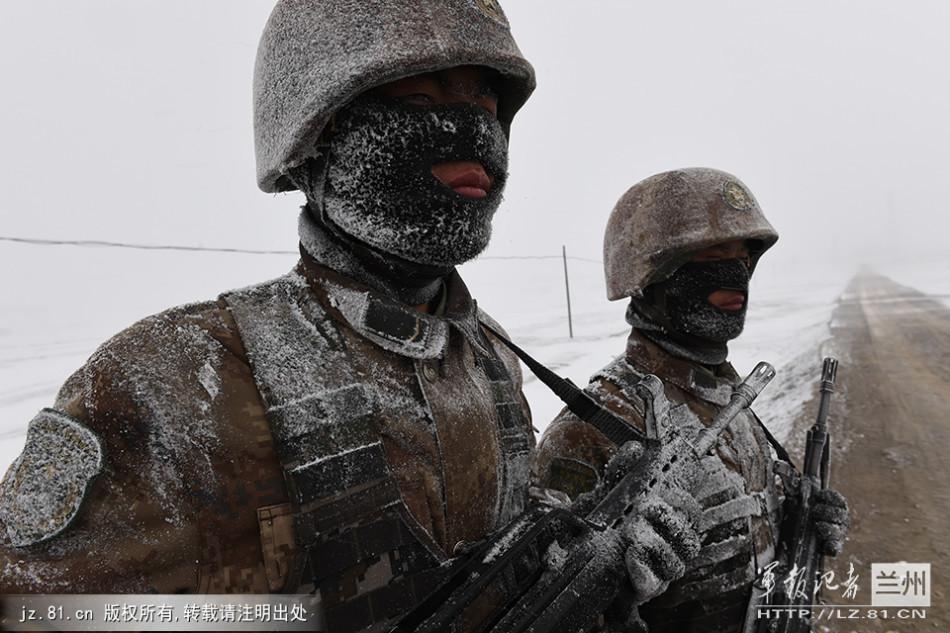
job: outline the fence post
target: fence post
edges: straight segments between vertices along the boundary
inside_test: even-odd
[[[573,332],[570,289],[569,283],[567,257],[566,254],[566,245],[562,245],[562,254],[564,271],[564,275],[567,303],[567,307],[569,331],[570,338],[573,338]]]

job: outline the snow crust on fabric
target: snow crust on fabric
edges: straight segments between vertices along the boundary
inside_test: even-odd
[[[45,591],[59,590],[63,593],[69,593],[70,587],[74,586],[74,578],[64,572],[61,565],[54,562],[50,563],[34,561],[18,560],[0,569],[0,580],[19,585],[43,587]]]
[[[98,393],[126,394],[144,426],[145,444],[142,448],[142,471],[168,514],[168,521],[179,525],[183,519],[182,506],[187,491],[215,488],[217,479],[209,456],[220,444],[214,421],[208,417],[195,417],[194,412],[209,413],[221,381],[217,372],[227,350],[194,321],[212,314],[213,303],[207,302],[176,308],[143,320],[106,343],[92,356],[84,370],[83,385],[86,400],[91,409]],[[63,388],[64,393],[70,389],[72,379]],[[104,377],[109,384],[99,384]]]
[[[626,322],[648,339],[672,355],[681,358],[708,365],[717,365],[725,362],[728,355],[728,344],[705,340],[695,337],[690,337],[690,346],[681,341],[682,336],[671,335],[668,329],[647,313],[656,310],[642,298],[632,298],[625,315]]]
[[[443,320],[421,312],[417,317],[421,329],[412,340],[396,339],[386,332],[372,327],[367,321],[367,316],[371,303],[368,292],[329,283],[327,287],[330,302],[360,334],[364,335],[384,349],[418,359],[432,359],[442,357],[448,338],[448,324]]]
[[[348,278],[407,305],[418,305],[433,301],[444,287],[443,279],[454,272],[454,267],[432,267],[424,266],[371,249],[332,225],[329,220],[318,216],[319,211],[311,210],[316,189],[322,191],[322,187],[308,182],[302,187],[308,198],[308,205],[303,208],[298,221],[298,232],[301,245],[306,253],[316,261]]]
[[[314,461],[308,436],[315,436],[342,452],[372,442],[367,432],[351,438],[346,425],[339,424],[339,415],[357,417],[367,414],[372,408],[372,395],[361,377],[353,374],[351,364],[346,361],[344,340],[318,304],[309,297],[310,290],[306,279],[296,272],[291,272],[276,281],[229,294],[227,300],[241,331],[258,386],[268,406],[268,417],[277,440],[278,450],[300,445],[294,460],[285,451],[280,460],[290,468]],[[334,384],[313,385],[314,376],[334,375]]]
[[[79,511],[91,481],[103,469],[103,450],[98,437],[83,425],[57,411],[46,409],[38,414],[30,424],[26,445],[23,452],[0,484],[0,525],[6,526],[6,535],[0,534],[0,541],[18,547],[33,545],[52,538],[67,528]]]
[[[491,220],[500,203],[507,174],[507,140],[499,122],[484,108],[470,104],[423,106],[403,104],[392,100],[360,99],[337,114],[330,144],[324,199],[327,217],[346,233],[384,252],[424,265],[458,265],[473,258],[487,247],[491,234]],[[432,165],[455,161],[470,161],[480,163],[495,182],[484,199],[462,197],[439,181],[431,172]]]
[[[154,568],[163,569],[168,560],[163,557],[177,547],[191,548],[197,501],[220,487],[211,463],[222,446],[214,417],[221,383],[219,372],[231,353],[210,334],[227,328],[213,302],[184,305],[138,322],[103,344],[64,384],[56,400],[56,410],[68,412],[97,435],[103,445],[102,481],[92,481],[87,503],[76,516],[76,526],[28,548],[20,561],[13,552],[0,574],[3,585],[45,592],[82,586],[109,587],[140,594],[151,590],[145,567],[116,567],[132,542],[134,552],[155,552]],[[63,559],[89,562],[80,569],[62,564]],[[89,552],[106,552],[100,557],[88,558]]]
[[[434,358],[462,365],[488,382],[474,381],[484,404],[492,406],[498,418],[481,417],[468,423],[490,425],[489,433],[500,442],[499,493],[494,505],[477,506],[486,512],[486,523],[500,525],[520,511],[528,482],[531,432],[525,421],[500,415],[516,405],[513,394],[502,395],[500,360],[472,358],[471,351],[444,357],[449,329],[456,321],[419,313],[365,288],[349,287],[335,276],[308,278],[292,273],[279,279],[223,296],[238,326],[264,403],[280,460],[288,479],[291,498],[301,510],[295,515],[300,547],[332,545],[336,528],[345,531],[374,524],[361,522],[397,521],[416,535],[415,547],[427,549],[435,567],[456,541],[441,544],[441,533],[429,529],[432,520],[404,482],[420,472],[414,461],[390,462],[387,451],[395,446],[426,453],[427,448],[414,443],[424,436],[433,443],[447,440],[435,430],[446,408],[456,402],[431,402],[427,389],[435,388],[419,373],[423,362],[435,367]],[[387,493],[354,516],[325,509],[369,489],[380,490],[385,486]],[[461,306],[454,295],[447,302],[458,309],[453,318],[468,319],[476,330],[475,311],[469,299]],[[363,548],[354,553],[354,563],[381,554]],[[502,379],[509,391],[515,391],[507,375]],[[460,280],[448,282],[460,294]],[[452,341],[461,344],[461,336],[454,334]],[[471,446],[475,454],[485,447]],[[434,494],[443,494],[440,483]],[[489,413],[484,406],[475,413]],[[504,422],[515,422],[510,430]]]
[[[745,263],[736,259],[722,261],[702,262],[691,262],[683,265],[661,284],[661,291],[666,293],[666,312],[674,329],[678,332],[698,337],[718,343],[725,343],[739,336],[743,330],[748,302],[749,271]],[[746,300],[741,310],[733,312],[720,310],[709,303],[708,298],[715,290],[725,289],[740,291],[746,295]]]
[[[751,413],[741,413],[728,429],[730,442],[721,441],[717,447],[718,454],[705,456],[680,484],[690,491],[701,504],[703,511],[700,523],[703,545],[698,556],[688,561],[683,579],[676,585],[676,595],[664,594],[660,600],[672,603],[723,594],[752,581],[756,572],[754,564],[742,565],[737,569],[713,572],[713,565],[732,559],[738,560],[751,554],[751,517],[764,515],[769,506],[768,499],[776,495],[772,484],[760,493],[747,493],[744,477],[724,466],[723,457],[739,465],[742,472],[753,473],[766,468],[771,472],[770,465],[759,464],[750,458],[763,450],[756,436],[755,423]],[[607,379],[620,387],[628,406],[633,403],[642,417],[641,401],[634,388],[644,374],[621,356],[594,376],[592,380]],[[684,404],[670,408],[672,427],[679,433],[690,435],[698,432],[706,426],[689,407]],[[728,402],[731,388],[723,384],[702,389],[704,395],[720,406]],[[766,551],[755,552],[759,564],[765,564],[773,559],[774,551],[771,547]]]
[[[634,185],[621,197],[610,216],[606,230],[604,256],[609,300],[642,296],[646,287],[664,279],[689,260],[693,253],[707,247],[735,240],[758,240],[762,247],[753,258],[753,262],[778,239],[778,235],[765,218],[760,207],[751,193],[735,176],[718,170],[706,168],[685,168],[654,175]]]
[[[210,362],[206,362],[199,371],[198,376],[199,382],[211,398],[213,400],[217,398],[221,388],[221,379]],[[206,411],[209,406],[207,402],[201,402],[202,408]]]
[[[313,298],[307,280],[295,271],[275,281],[229,294],[227,300],[243,328],[248,331],[248,353],[256,375],[261,375],[260,385],[266,390],[265,399],[279,410],[312,406],[317,399],[326,405],[334,400],[333,395],[359,391],[364,395],[361,401],[348,400],[329,407],[351,417],[365,414],[381,405],[415,419],[428,420],[430,415],[417,400],[404,393],[404,387],[367,358],[365,369],[360,369],[348,360],[344,340],[333,321]],[[367,311],[374,301],[367,292],[325,281],[329,301],[358,333],[385,349],[411,358],[432,359],[443,356],[448,336],[448,321],[427,314],[413,313],[415,319],[428,325],[427,333],[420,333],[419,341],[393,338],[365,323]],[[311,389],[314,375],[333,376],[333,384]],[[304,430],[295,426],[286,426],[285,430],[294,437]],[[311,420],[322,418],[285,415],[286,419]],[[513,361],[499,354],[506,367]],[[305,401],[297,397],[299,393],[311,394]]]
[[[332,459],[363,456],[359,462],[388,470],[372,415],[378,411],[387,411],[402,419],[419,420],[431,425],[431,415],[420,402],[405,391],[405,386],[370,358],[358,363],[347,353],[345,340],[334,321],[312,296],[307,280],[294,271],[275,281],[226,295],[226,299],[242,333],[258,387],[262,392],[281,461],[290,472],[321,471]],[[365,293],[327,283],[331,304],[357,318],[362,313],[368,298]],[[433,348],[440,352],[445,343],[437,341]],[[360,469],[356,468],[348,474],[359,478]],[[346,487],[348,481],[337,482],[339,491]]]
[[[254,84],[255,126],[258,184],[264,191],[273,192],[293,188],[282,176],[314,154],[316,142],[330,116],[353,98],[369,89],[402,77],[464,65],[486,66],[499,72],[500,109],[498,118],[506,129],[535,86],[534,72],[517,47],[497,2],[490,12],[482,0],[282,0],[277,3],[262,36],[256,63]]]

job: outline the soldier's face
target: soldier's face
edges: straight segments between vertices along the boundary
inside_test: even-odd
[[[321,203],[327,216],[340,230],[385,253],[428,266],[450,267],[468,261],[483,251],[490,241],[493,217],[501,202],[508,166],[508,143],[504,127],[497,117],[497,100],[489,85],[490,72],[473,67],[460,67],[437,73],[414,76],[387,84],[357,98],[337,112],[330,141]]]
[[[480,106],[497,118],[498,98],[493,90],[486,70],[476,66],[460,66],[437,72],[411,76],[380,86],[373,91],[376,95],[415,105],[439,105],[465,103]],[[487,198],[495,182],[480,163],[469,161],[455,161],[436,164],[432,168],[432,173],[438,180],[461,196],[476,199]]]
[[[695,253],[690,261],[697,262],[710,262],[734,259],[745,261],[747,266],[751,266],[751,254],[747,243],[743,240],[735,240],[715,245]],[[745,294],[734,290],[721,289],[713,292],[707,297],[708,303],[721,310],[728,312],[738,312],[742,310],[745,304],[746,298]]]

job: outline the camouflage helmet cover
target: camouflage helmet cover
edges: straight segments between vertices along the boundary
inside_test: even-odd
[[[753,255],[754,261],[777,241],[778,234],[765,218],[758,203],[742,182],[728,173],[708,168],[685,168],[655,175],[636,184],[621,197],[608,220],[604,245],[604,259],[608,298],[613,300],[642,295],[644,288],[668,277],[697,251],[721,243],[736,240],[757,240],[759,244]]]
[[[464,65],[480,65],[496,70],[500,74],[498,118],[506,129],[536,86],[533,68],[522,55],[511,34],[507,20],[497,0],[278,0],[262,35],[256,63],[254,85],[254,114],[258,185],[265,193],[294,189],[286,177],[288,171],[315,154],[315,143],[332,115],[361,92],[404,77]]]

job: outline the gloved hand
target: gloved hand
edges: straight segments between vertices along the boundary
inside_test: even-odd
[[[580,516],[586,516],[610,491],[643,457],[645,451],[643,445],[632,440],[620,447],[617,452],[606,465],[601,479],[593,490],[578,495],[571,506],[571,511]]]
[[[825,555],[830,556],[835,556],[840,553],[843,547],[850,523],[849,509],[845,497],[834,489],[823,489],[815,492],[812,497],[812,517],[815,523],[819,545]]]
[[[628,594],[622,594],[610,607],[604,615],[604,622],[601,629],[597,629],[598,633],[649,633],[649,626],[640,618],[638,609]]]
[[[687,491],[680,487],[660,484],[642,505],[640,514],[624,525],[623,533],[628,545],[625,555],[627,570],[634,589],[634,603],[641,604],[663,593],[670,583],[685,575],[687,563],[700,552],[701,540],[698,528],[702,510],[697,500]]]
[[[549,506],[571,508],[571,499],[567,494],[559,490],[549,488],[545,488],[537,485],[530,485],[528,491],[528,496],[530,500],[536,503]]]
[[[659,483],[643,502],[638,513],[630,517],[621,527],[625,564],[633,588],[632,605],[641,604],[662,593],[669,585],[685,573],[687,562],[699,553],[701,543],[698,528],[702,511],[699,503],[688,491],[673,483]],[[605,468],[604,476],[594,491],[580,495],[571,508],[575,512],[585,516],[644,456],[644,447],[636,442],[629,442],[621,447]]]

